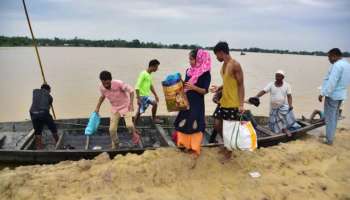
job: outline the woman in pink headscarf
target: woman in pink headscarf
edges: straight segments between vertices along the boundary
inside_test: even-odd
[[[177,145],[182,148],[184,148],[198,157],[200,153],[200,148],[205,128],[205,112],[204,95],[208,93],[208,89],[211,81],[210,68],[211,70],[211,60],[209,52],[205,50],[201,49],[191,50],[189,57],[190,67],[186,70],[185,85],[185,90],[190,106],[189,110],[181,111],[178,114],[174,123],[175,128],[177,133]]]

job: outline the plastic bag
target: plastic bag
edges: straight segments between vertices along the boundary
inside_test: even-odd
[[[97,112],[93,112],[90,116],[88,124],[85,130],[85,135],[91,135],[97,132],[98,127],[100,123],[100,117],[98,113]]]
[[[243,150],[254,151],[257,147],[257,136],[254,128],[251,122],[249,121],[231,121],[223,120],[223,133],[224,145],[227,149],[232,151],[234,149],[239,150]]]

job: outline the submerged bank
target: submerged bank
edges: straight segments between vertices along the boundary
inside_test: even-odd
[[[218,148],[204,148],[201,156],[196,163],[190,156],[172,148],[164,148],[146,152],[142,155],[117,156],[111,161],[106,154],[102,154],[93,160],[82,160],[75,162],[67,161],[54,165],[39,165],[18,167],[14,170],[4,169],[0,171],[0,199],[145,199],[149,200],[166,199],[292,199],[350,199],[349,187],[350,183],[350,172],[348,168],[350,164],[350,130],[339,130],[334,146],[322,145],[316,137],[309,136],[304,139],[268,148],[262,148],[253,153],[249,152],[234,152],[234,157],[228,162],[224,164],[219,163]],[[258,178],[252,178],[248,173],[257,171],[262,175]]]

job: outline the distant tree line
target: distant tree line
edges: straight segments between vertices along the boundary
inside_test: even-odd
[[[247,52],[257,52],[266,53],[283,54],[289,54],[304,55],[308,55],[323,56],[327,56],[327,52],[319,51],[291,51],[287,50],[271,49],[273,50],[267,49],[263,49],[254,47],[253,48],[235,49],[232,50],[236,51]],[[350,53],[348,52],[343,52],[343,56],[346,57],[350,57]]]
[[[38,46],[60,46],[83,47],[117,47],[140,48],[160,48],[183,49],[193,49],[201,47],[198,45],[176,44],[172,44],[168,45],[159,43],[149,42],[142,42],[137,39],[130,41],[123,40],[119,39],[115,40],[93,40],[81,39],[76,37],[73,39],[61,39],[56,37],[53,39],[41,38],[37,39]],[[18,46],[31,46],[32,42],[31,38],[25,37],[12,37],[0,36],[0,46],[5,46],[9,47]]]
[[[81,39],[76,37],[73,39],[62,39],[55,37],[54,39],[42,38],[37,39],[38,46],[60,46],[83,47],[116,47],[139,48],[158,48],[181,49],[189,49],[202,48],[201,46],[193,44],[189,45],[185,44],[166,44],[150,42],[142,42],[137,39],[130,41],[123,40],[119,39],[115,40],[93,40]],[[254,47],[250,48],[236,49],[230,49],[233,51],[263,53],[287,54],[306,55],[326,56],[328,54],[326,52],[318,51],[294,51],[274,49],[265,49]],[[27,37],[14,37],[0,36],[0,46],[3,47],[26,46],[32,46],[32,40]],[[350,57],[350,52],[343,52],[343,57]],[[212,50],[214,47],[205,47],[205,49]]]

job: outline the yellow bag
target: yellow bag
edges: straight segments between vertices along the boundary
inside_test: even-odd
[[[174,111],[187,110],[189,109],[189,103],[186,95],[184,91],[184,87],[183,82],[184,81],[180,80],[178,82],[174,84],[169,86],[164,86],[163,84],[163,89],[166,103],[167,109],[170,112]]]

